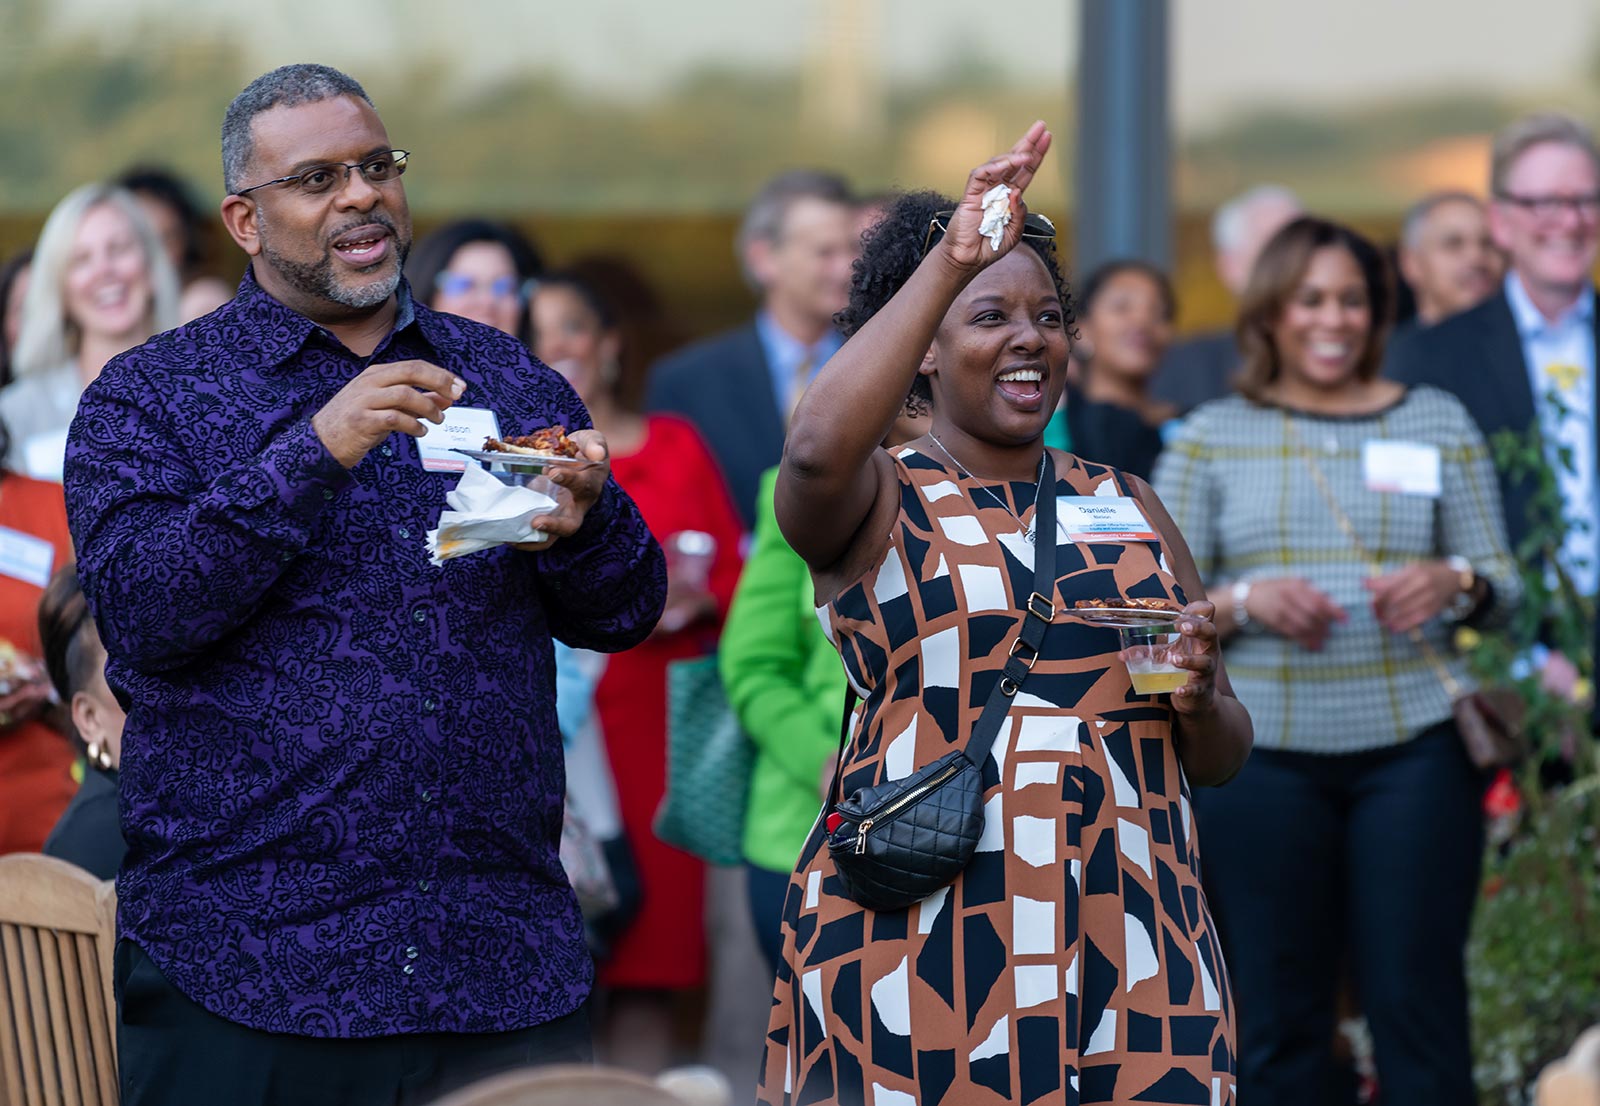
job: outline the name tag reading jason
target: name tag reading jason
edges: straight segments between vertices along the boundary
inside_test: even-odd
[[[1362,459],[1364,484],[1369,491],[1414,495],[1437,498],[1442,494],[1441,457],[1439,448],[1431,444],[1394,440],[1368,440],[1363,445]]]
[[[0,527],[0,574],[14,578],[40,588],[45,587],[50,581],[54,557],[54,549],[51,543],[35,536],[5,527]]]
[[[1157,541],[1159,537],[1135,500],[1130,497],[1059,497],[1057,503],[1058,521],[1071,542]]]
[[[451,451],[457,449],[481,450],[487,437],[501,437],[497,415],[490,409],[464,407],[452,407],[444,412],[444,421],[438,425],[424,421],[425,435],[415,440],[424,471],[462,473],[469,460]]]

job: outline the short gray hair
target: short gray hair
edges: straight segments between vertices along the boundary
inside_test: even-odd
[[[1401,232],[1401,246],[1406,249],[1415,249],[1419,241],[1423,225],[1431,214],[1440,207],[1452,203],[1465,203],[1481,210],[1484,204],[1479,197],[1463,190],[1442,190],[1427,194],[1410,206],[1403,217]]]
[[[64,291],[66,272],[78,230],[91,211],[102,206],[114,207],[129,221],[143,254],[152,297],[146,322],[147,337],[179,325],[179,281],[169,257],[149,219],[130,192],[110,184],[97,183],[80,186],[61,200],[48,216],[37,242],[13,363],[18,379],[55,369],[77,356],[81,335],[77,324],[67,313]]]
[[[1521,155],[1534,146],[1550,143],[1574,147],[1583,152],[1600,172],[1600,154],[1593,132],[1575,117],[1560,112],[1537,112],[1519,118],[1500,130],[1494,138],[1491,155],[1490,192],[1493,197],[1503,197],[1511,170]]]
[[[279,67],[255,79],[234,98],[226,111],[221,132],[221,146],[224,189],[230,196],[239,190],[253,154],[252,122],[255,116],[278,106],[295,106],[345,96],[354,96],[373,106],[372,101],[360,84],[343,72],[324,65],[309,63],[298,63]]]
[[[1270,202],[1291,206],[1297,210],[1304,208],[1296,192],[1280,184],[1263,184],[1252,188],[1221,205],[1212,216],[1211,229],[1213,248],[1219,255],[1237,249],[1244,234],[1251,210],[1259,205]]]
[[[758,241],[776,242],[781,236],[784,222],[790,209],[798,200],[811,199],[852,207],[855,201],[851,188],[842,176],[828,171],[809,169],[797,169],[782,173],[766,183],[747,209],[736,236],[736,252],[747,281],[755,288],[756,282],[746,260],[750,245]]]

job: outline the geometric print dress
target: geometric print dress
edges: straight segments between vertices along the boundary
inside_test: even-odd
[[[985,826],[973,860],[954,883],[903,911],[873,912],[842,895],[818,820],[802,853],[783,906],[784,940],[758,1091],[760,1103],[886,1106],[1133,1102],[1220,1106],[1234,1101],[1232,998],[1202,886],[1189,790],[1176,755],[1167,698],[1134,695],[1115,632],[1057,616],[1045,636],[1039,659],[1014,700],[984,766]],[[908,775],[966,740],[1006,659],[1033,584],[1033,547],[984,487],[1030,519],[1035,486],[977,481],[907,447],[895,456],[902,506],[882,561],[818,612],[862,701],[845,758],[843,791]],[[1072,543],[1058,530],[1056,609],[1090,597],[1162,597],[1184,602],[1160,542]],[[1057,496],[1129,495],[1119,474],[1057,451]]]

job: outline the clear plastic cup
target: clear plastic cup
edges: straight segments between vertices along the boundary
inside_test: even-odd
[[[1134,693],[1140,695],[1156,695],[1169,694],[1186,685],[1191,672],[1172,663],[1174,659],[1187,654],[1188,645],[1174,623],[1157,625],[1119,628],[1121,643],[1121,657],[1128,668]]]

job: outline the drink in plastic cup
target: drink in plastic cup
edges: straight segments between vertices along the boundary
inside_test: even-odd
[[[1183,637],[1172,623],[1153,626],[1121,627],[1119,633],[1121,640],[1121,656],[1129,671],[1134,693],[1140,695],[1154,695],[1169,694],[1184,686],[1188,681],[1191,672],[1172,663],[1173,659],[1188,652]]]

